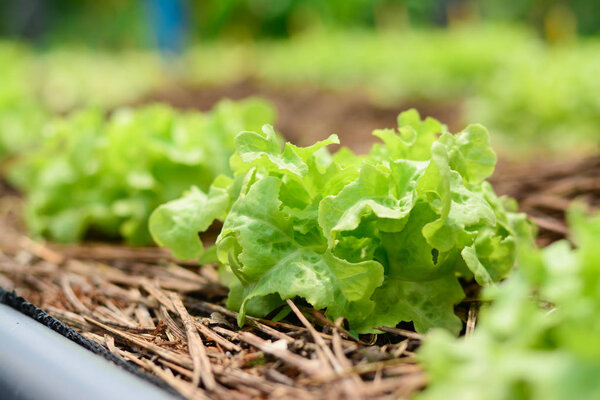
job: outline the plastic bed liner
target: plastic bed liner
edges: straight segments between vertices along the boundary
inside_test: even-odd
[[[70,400],[81,399],[138,398],[164,400],[182,398],[175,390],[160,380],[144,372],[139,368],[115,355],[98,344],[88,339],[58,320],[14,293],[0,288],[0,396],[3,400],[22,399],[53,399]],[[81,347],[104,358],[108,363],[84,351]],[[74,343],[82,347],[73,346]]]

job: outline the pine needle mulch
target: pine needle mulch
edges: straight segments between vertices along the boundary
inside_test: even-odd
[[[71,246],[46,245],[27,239],[20,223],[20,199],[12,194],[0,198],[0,286],[17,293],[124,359],[161,379],[189,399],[226,399],[285,398],[302,399],[333,398],[364,399],[407,398],[424,387],[427,379],[416,361],[414,352],[423,336],[408,329],[381,327],[382,335],[362,336],[359,341],[351,337],[340,322],[330,322],[319,312],[290,301],[291,314],[282,322],[251,318],[241,330],[236,323],[237,314],[222,306],[227,291],[218,281],[216,269],[211,265],[199,267],[191,263],[178,263],[165,251],[155,248],[133,248],[108,244]],[[522,207],[540,227],[539,243],[543,245],[566,236],[565,211],[574,198],[586,203],[591,211],[600,209],[600,156],[567,164],[503,166],[493,178],[496,191],[518,198]],[[471,301],[458,307],[457,312],[465,321],[465,335],[473,332],[477,315],[477,303]]]

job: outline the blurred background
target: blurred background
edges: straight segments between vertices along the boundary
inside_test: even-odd
[[[108,0],[101,2],[90,0],[4,0],[3,5],[3,18],[1,27],[3,35],[29,39],[46,46],[66,43],[115,48],[146,47],[154,45],[182,46],[182,40],[189,44],[226,37],[243,40],[271,37],[290,37],[305,31],[319,28],[380,30],[438,26],[450,26],[460,23],[487,22],[507,22],[527,25],[551,42],[570,40],[577,35],[594,35],[600,31],[600,17],[596,2],[592,0],[331,0],[284,0],[280,1],[258,0],[187,0],[156,0],[126,1]],[[169,31],[157,40],[156,33],[162,30]]]
[[[574,198],[589,205],[591,210],[600,211],[600,0],[53,0],[0,0],[0,257],[0,285],[41,306],[66,303],[64,289],[78,272],[84,295],[103,302],[95,263],[85,266],[77,260],[97,257],[111,266],[104,271],[127,271],[163,279],[166,268],[153,268],[139,262],[165,260],[165,254],[157,249],[134,253],[131,248],[103,247],[43,247],[29,240],[44,237],[52,243],[96,242],[151,246],[148,217],[157,206],[176,198],[193,185],[205,190],[218,174],[231,174],[229,162],[239,130],[255,130],[272,121],[286,140],[306,146],[337,132],[343,145],[358,153],[366,153],[374,142],[373,129],[397,127],[397,115],[410,107],[442,121],[454,134],[473,122],[487,127],[500,162],[490,180],[497,194],[513,196],[539,229],[538,244],[546,245],[569,234],[564,215]],[[203,243],[213,243],[221,227],[216,223]],[[207,251],[200,264],[215,262],[215,252]],[[267,99],[236,103],[222,100],[256,97]],[[312,215],[316,209],[310,205],[296,215]],[[203,114],[181,110],[214,110]],[[516,389],[526,388],[519,379]],[[177,277],[188,281],[188,273]]]
[[[139,105],[161,100],[180,108],[208,109],[222,97],[239,98],[260,94],[275,104],[278,114],[277,126],[288,139],[305,145],[334,132],[341,135],[342,143],[361,153],[370,147],[372,128],[393,127],[398,112],[412,106],[458,130],[472,122],[482,123],[491,131],[495,147],[510,157],[575,154],[597,151],[600,133],[600,6],[597,0],[198,0],[95,1],[91,0],[3,0],[0,6],[0,153],[11,154],[33,141],[46,119],[88,106],[102,107],[109,112],[122,105]]]

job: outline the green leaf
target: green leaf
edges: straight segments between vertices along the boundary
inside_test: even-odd
[[[221,180],[215,181],[207,195],[197,188],[193,188],[181,198],[162,205],[153,212],[149,221],[149,229],[154,239],[158,245],[170,248],[176,258],[183,260],[198,259],[204,251],[203,245],[197,232],[205,232],[215,220],[223,218],[229,206],[230,200],[228,188],[232,183],[226,178],[221,176]]]
[[[399,161],[394,164],[394,174],[387,168],[380,168],[367,164],[361,168],[358,180],[346,186],[336,195],[329,196],[323,199],[319,206],[319,224],[323,229],[323,233],[328,239],[330,248],[332,247],[338,233],[344,231],[351,231],[357,228],[364,217],[372,213],[388,225],[393,221],[397,222],[392,229],[401,230],[402,224],[416,202],[416,181],[425,169],[419,164]]]
[[[479,284],[483,286],[487,286],[492,285],[494,281],[490,274],[485,267],[479,260],[475,246],[464,247],[461,254],[467,266],[473,274],[475,279]]]
[[[383,282],[383,269],[380,264],[370,261],[359,263],[350,263],[333,256],[328,252],[321,254],[305,249],[299,249],[290,253],[276,264],[267,268],[264,276],[256,282],[249,284],[244,291],[244,300],[241,306],[238,322],[242,325],[246,314],[247,303],[253,299],[276,293],[282,299],[301,297],[317,309],[326,309],[326,315],[332,319],[344,316],[352,326],[368,318],[376,305],[368,298],[374,289]],[[263,309],[260,315],[265,315],[271,309]]]
[[[386,278],[382,286],[377,289],[372,298],[376,304],[369,326],[360,329],[364,330],[384,326],[394,326],[400,321],[412,321],[417,332],[426,332],[433,328],[444,328],[457,335],[462,327],[461,321],[454,313],[454,305],[464,298],[464,293],[454,274],[449,274],[432,281],[406,281],[390,277]]]
[[[441,275],[446,274],[454,268],[456,261],[456,248],[444,252],[430,245],[423,233],[423,227],[430,223],[437,216],[426,202],[418,202],[413,209],[405,226],[401,231],[381,233],[381,244],[386,253],[388,264],[387,275],[398,279],[412,281],[423,281],[436,279]]]
[[[231,266],[236,274],[242,277],[243,291],[243,300],[240,307],[239,322],[243,323],[248,303],[251,299],[276,294],[282,299],[301,297],[317,308],[327,308],[327,314],[333,317],[344,316],[350,320],[364,317],[363,315],[357,316],[349,307],[354,304],[366,303],[375,288],[380,285],[383,279],[383,268],[377,262],[350,263],[339,259],[327,252],[323,254],[301,245],[295,240],[291,220],[281,211],[278,197],[281,181],[274,177],[265,177],[254,184],[246,195],[239,198],[232,207],[222,231],[218,244],[222,244],[226,239],[234,237],[237,246],[243,250],[232,257],[240,261],[240,266]],[[236,247],[230,240],[226,245],[230,252],[235,252]],[[261,311],[261,316],[271,311],[265,306]],[[274,304],[269,301],[265,303],[270,307]]]
[[[429,160],[431,157],[431,147],[439,134],[447,131],[446,127],[434,119],[430,118],[422,121],[417,110],[411,109],[402,113],[398,117],[398,134],[391,129],[375,130],[372,134],[379,138],[385,143],[385,147],[378,145],[374,146],[371,154],[380,157],[388,158],[392,160],[401,159],[421,161]]]
[[[579,398],[592,399],[600,396],[600,385],[596,377],[600,372],[600,253],[597,242],[600,231],[600,214],[586,216],[577,210],[570,210],[569,217],[576,245],[563,241],[554,243],[543,249],[534,248],[531,243],[522,242],[519,257],[519,268],[503,282],[485,289],[483,297],[487,301],[478,316],[476,329],[470,337],[456,339],[444,331],[435,331],[427,337],[417,354],[428,375],[429,385],[415,398],[432,400],[452,398],[525,399],[560,399]],[[464,259],[481,258],[472,246],[463,250]],[[494,279],[480,265],[473,268],[476,277],[479,272],[487,279]]]
[[[496,217],[494,211],[481,192],[477,189],[471,190],[463,185],[461,175],[450,169],[447,151],[440,143],[435,143],[432,147],[432,158],[433,162],[419,185],[419,189],[433,199],[433,205],[437,206],[440,217],[436,220],[423,227],[423,234],[431,245],[441,251],[447,251],[457,245],[461,247],[472,240],[472,236],[466,228],[473,228],[480,224],[492,226],[496,225]]]
[[[241,160],[245,164],[257,167],[265,167],[272,170],[285,170],[290,172],[299,176],[306,174],[308,168],[300,156],[287,144],[282,152],[281,147],[281,142],[271,125],[265,125],[262,130],[262,134],[255,132],[242,132],[235,138],[237,154]]]
[[[497,159],[495,154],[490,145],[490,141],[489,134],[486,128],[480,125],[469,125],[467,128],[457,135],[444,134],[440,139],[441,143],[445,144],[448,150],[450,163],[451,168],[459,173],[465,181],[474,184],[480,183],[485,179],[492,175]]]

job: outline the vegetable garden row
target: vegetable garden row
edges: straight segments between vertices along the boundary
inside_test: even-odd
[[[443,46],[448,37],[429,33],[411,33],[396,51],[387,51],[401,43],[392,35],[375,40],[367,35],[304,37],[284,47],[274,41],[243,50],[221,44],[188,53],[191,70],[182,73],[184,85],[252,78],[266,87],[306,83],[331,90],[349,86],[368,92],[375,108],[419,100],[432,102],[461,100],[463,113],[452,122],[453,133],[441,122],[411,109],[398,114],[396,126],[378,126],[370,140],[364,131],[358,147],[342,131],[304,146],[289,142],[278,128],[275,107],[264,99],[222,100],[209,111],[180,110],[165,104],[137,105],[175,89],[156,64],[146,61],[143,74],[124,54],[105,57],[58,51],[40,55],[9,43],[0,46],[0,68],[10,85],[0,85],[0,140],[3,186],[0,201],[0,286],[20,294],[114,353],[159,378],[188,398],[361,398],[592,399],[600,397],[600,270],[600,163],[597,156],[563,163],[512,163],[496,155],[494,143],[574,147],[590,152],[600,137],[595,67],[599,62],[593,41],[571,48],[544,49],[524,31],[507,31],[524,39],[516,50],[506,32],[491,29],[452,32],[462,46]],[[87,75],[102,70],[99,87],[77,85],[76,60],[81,60],[81,82],[96,81]],[[486,49],[491,37],[514,56],[501,58]],[[332,47],[356,61],[337,64]],[[490,132],[480,123],[453,129],[468,119],[490,123]],[[412,51],[421,45],[436,51]],[[538,133],[548,133],[542,144]]]

